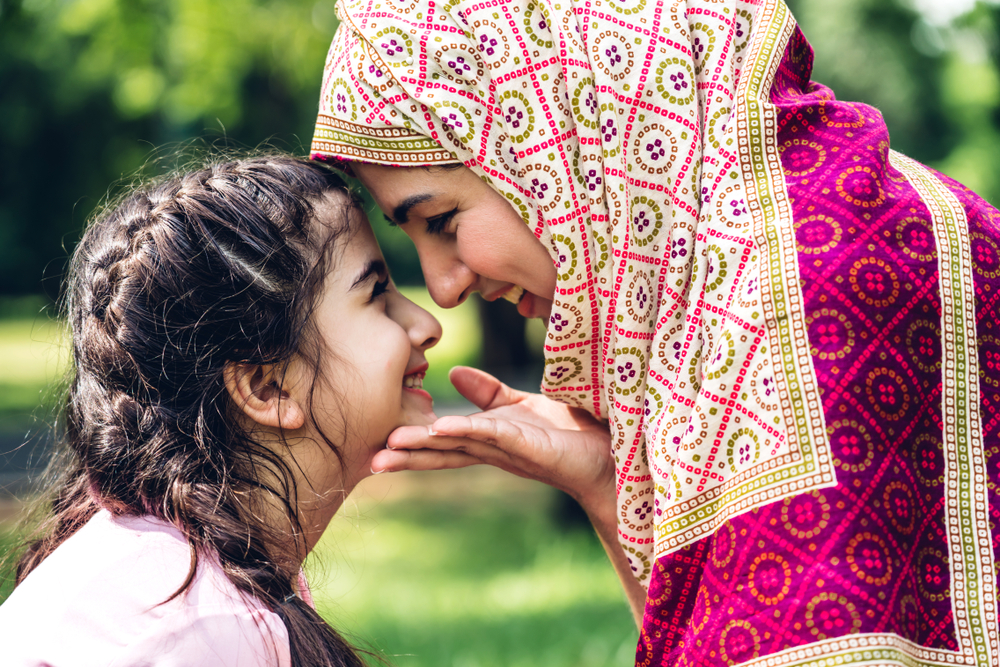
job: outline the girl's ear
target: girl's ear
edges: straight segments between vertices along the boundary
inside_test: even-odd
[[[230,363],[224,368],[224,379],[227,390],[238,408],[249,418],[260,425],[286,430],[295,430],[303,427],[305,420],[305,413],[299,404],[282,385],[277,375],[279,370],[273,365],[261,365]]]

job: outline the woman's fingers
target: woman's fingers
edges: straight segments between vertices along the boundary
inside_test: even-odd
[[[394,430],[389,436],[387,442],[387,447],[389,450],[396,449],[413,449],[433,448],[432,444],[433,436],[427,426],[402,426]]]
[[[527,438],[521,426],[531,429],[530,425],[520,425],[514,422],[473,416],[464,417],[454,416],[438,420],[447,431],[429,433],[428,427],[402,427],[391,433],[387,445],[388,451],[405,451],[428,450],[464,452],[494,465],[497,459],[507,459],[508,455],[521,456],[529,446],[536,444],[537,438]]]
[[[418,449],[414,450],[386,450],[378,451],[372,461],[371,470],[376,474],[383,472],[397,472],[405,470],[419,471],[452,469],[466,467],[484,462],[467,453],[460,451]]]
[[[546,434],[532,425],[489,418],[478,415],[465,416],[452,416],[441,418],[435,424],[436,429],[439,425],[441,430],[430,433],[426,427],[401,427],[392,433],[387,444],[389,451],[416,450],[456,451],[468,454],[485,463],[508,469],[519,461],[543,464],[545,461],[535,461],[538,457]]]
[[[496,416],[500,413],[518,409],[532,401],[526,400],[517,405],[466,416],[449,416],[438,419],[432,427],[416,426],[400,427],[390,434],[387,452],[435,452],[460,454],[518,475],[546,483],[566,491],[582,502],[608,487],[614,488],[614,460],[611,454],[610,435],[606,429],[565,430]],[[429,468],[405,468],[410,469],[440,468],[446,464],[435,459],[433,463],[422,463]],[[469,464],[464,457],[456,457],[455,467]],[[379,452],[379,465],[388,453]]]
[[[429,430],[434,436],[446,436],[452,438],[467,439],[487,445],[512,454],[523,454],[524,447],[529,444],[529,434],[525,431],[530,429],[533,437],[538,429],[527,423],[485,417],[481,413],[465,416],[450,416],[439,418]]]
[[[458,366],[452,368],[449,374],[449,379],[462,396],[482,410],[487,410],[517,402],[528,394],[510,388],[488,373],[471,367]]]

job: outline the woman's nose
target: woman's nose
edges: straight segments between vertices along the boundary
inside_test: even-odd
[[[453,308],[462,303],[472,292],[478,276],[456,257],[437,253],[419,253],[421,265],[427,287],[432,298],[437,305],[443,308]]]

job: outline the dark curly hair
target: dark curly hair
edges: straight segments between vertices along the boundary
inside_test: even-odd
[[[216,556],[231,583],[278,613],[287,627],[293,665],[364,665],[358,652],[293,592],[304,550],[291,471],[278,455],[255,442],[225,387],[224,370],[228,363],[285,365],[295,355],[307,355],[318,369],[318,351],[309,352],[310,317],[338,240],[351,233],[350,212],[357,203],[334,172],[317,163],[281,155],[212,163],[191,173],[163,178],[134,190],[93,220],[72,256],[64,301],[72,338],[72,370],[65,414],[63,473],[52,494],[51,510],[18,562],[17,583],[102,507],[117,515],[153,515],[179,528],[192,546],[192,566],[176,597],[190,585],[201,557]],[[280,528],[266,524],[254,506],[265,494],[282,502],[290,525]],[[315,224],[314,206],[328,197],[344,199],[341,225]]]

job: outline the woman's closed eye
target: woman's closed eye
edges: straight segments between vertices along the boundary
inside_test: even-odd
[[[457,207],[447,212],[436,216],[426,218],[426,233],[435,235],[445,233],[448,226],[458,211]]]

